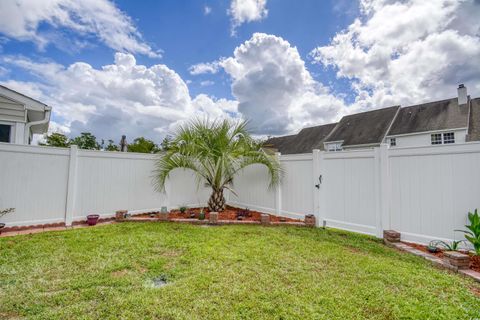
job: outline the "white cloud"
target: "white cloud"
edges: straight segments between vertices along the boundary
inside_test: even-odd
[[[191,66],[189,69],[190,74],[193,75],[205,74],[207,73],[214,74],[218,72],[220,68],[220,64],[219,61],[212,61],[214,62],[200,63]]]
[[[232,93],[238,101],[238,110],[243,116],[251,121],[252,129],[258,134],[279,134],[294,132],[307,125],[315,125],[336,120],[346,111],[343,102],[333,96],[325,86],[314,80],[308,71],[296,48],[291,46],[287,41],[279,37],[260,33],[256,33],[247,41],[235,49],[233,57],[226,58],[221,63],[222,67],[232,78]]]
[[[231,16],[232,28],[232,35],[235,35],[236,29],[239,26],[244,23],[262,20],[267,17],[268,11],[266,8],[266,4],[267,0],[232,0],[230,5],[230,9],[226,12]]]
[[[212,8],[206,5],[204,7],[204,15],[208,15],[212,12]]]
[[[202,86],[210,86],[215,84],[215,82],[210,80],[204,80],[206,81],[201,81],[200,84]]]
[[[455,96],[457,84],[463,83],[467,85],[470,93],[475,96],[480,94],[480,19],[480,2],[472,0],[441,0],[435,1],[413,0],[408,1],[364,0],[361,3],[361,15],[345,30],[337,34],[329,45],[316,48],[311,54],[316,62],[336,68],[338,77],[350,79],[357,96],[355,105],[364,109],[399,104],[404,105],[447,98]]]
[[[41,50],[52,41],[59,47],[66,47],[70,45],[83,47],[87,44],[83,41],[64,36],[59,32],[54,33],[42,31],[39,25],[46,24],[55,29],[60,28],[66,28],[82,36],[95,36],[102,42],[114,50],[143,54],[153,57],[160,57],[159,53],[154,51],[151,46],[144,42],[130,17],[117,8],[114,3],[107,0],[84,0],[80,1],[70,0],[1,0],[0,5],[0,32],[8,37],[23,41],[34,41]],[[61,44],[68,41],[67,45]]]
[[[99,70],[84,62],[78,62],[68,66],[52,63],[39,63],[20,57],[4,57],[0,63],[25,69],[39,78],[39,82],[23,82],[7,81],[2,84],[17,90],[52,106],[55,127],[75,135],[85,131],[93,132],[98,138],[118,140],[124,133],[131,139],[141,135],[159,141],[173,127],[178,123],[194,117],[215,117],[234,118],[239,117],[236,108],[236,102],[223,99],[215,99],[202,94],[192,99],[186,84],[176,72],[161,64],[150,66],[138,65],[132,54],[116,53],[114,64],[102,66]]]

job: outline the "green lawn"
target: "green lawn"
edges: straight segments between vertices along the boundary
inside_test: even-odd
[[[386,247],[374,238],[339,231],[290,227],[239,226],[207,227],[166,223],[123,223],[83,229],[4,238],[0,238],[0,319],[19,318],[46,319],[472,319],[480,317],[480,298],[472,292],[480,288],[471,281],[445,271],[437,270],[424,260]],[[170,283],[162,288],[152,288],[150,279],[164,275]]]

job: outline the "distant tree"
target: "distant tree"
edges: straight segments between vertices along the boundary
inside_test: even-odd
[[[63,134],[59,133],[53,133],[49,134],[44,134],[45,142],[41,142],[38,144],[42,146],[61,147],[67,148],[70,146],[70,142],[67,136]]]
[[[168,135],[163,139],[163,141],[161,143],[161,149],[164,151],[168,151],[171,147],[172,141],[172,137]]]
[[[133,143],[129,144],[128,143],[127,150],[128,152],[149,153],[155,153],[161,150],[160,149],[153,141],[152,141],[143,137],[139,137],[139,138],[134,139]]]
[[[88,132],[84,132],[80,134],[82,135],[76,137],[70,141],[70,144],[74,144],[78,146],[78,148],[83,149],[95,150],[99,150],[100,146],[97,141],[95,136],[92,134]]]
[[[108,144],[105,148],[106,151],[120,151],[120,150],[119,146],[115,144],[113,140],[108,140]]]

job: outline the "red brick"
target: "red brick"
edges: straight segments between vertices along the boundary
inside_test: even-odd
[[[214,225],[218,223],[218,214],[219,216],[218,212],[210,212],[209,215],[209,224],[213,224]]]
[[[270,223],[270,215],[268,214],[261,214],[261,224],[264,225],[269,225]]]

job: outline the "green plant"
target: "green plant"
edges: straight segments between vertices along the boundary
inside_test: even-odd
[[[478,213],[478,209],[475,209],[474,213],[469,212],[468,217],[470,224],[465,226],[468,230],[460,230],[465,233],[465,237],[474,247],[475,251],[477,255],[480,255],[480,217]]]
[[[181,206],[179,209],[182,214],[185,213],[188,208],[185,206]]]
[[[247,121],[235,122],[224,120],[210,122],[206,120],[194,120],[179,128],[165,153],[159,155],[155,171],[155,186],[158,191],[164,191],[166,181],[171,171],[178,168],[191,169],[196,175],[198,184],[205,182],[207,186],[211,187],[212,191],[208,204],[210,211],[219,212],[225,209],[224,189],[231,190],[234,194],[233,185],[233,180],[236,174],[246,167],[255,164],[260,164],[266,167],[270,178],[270,187],[276,186],[280,181],[282,169],[278,160],[275,156],[268,154],[262,149],[262,145],[253,139],[247,129]]]
[[[434,240],[429,243],[428,247],[432,247],[440,248],[447,251],[457,251],[459,248],[461,243],[465,242],[465,240],[453,241],[449,243],[441,240]]]
[[[203,220],[205,219],[205,215],[204,208],[202,208],[199,215],[199,220]]]

